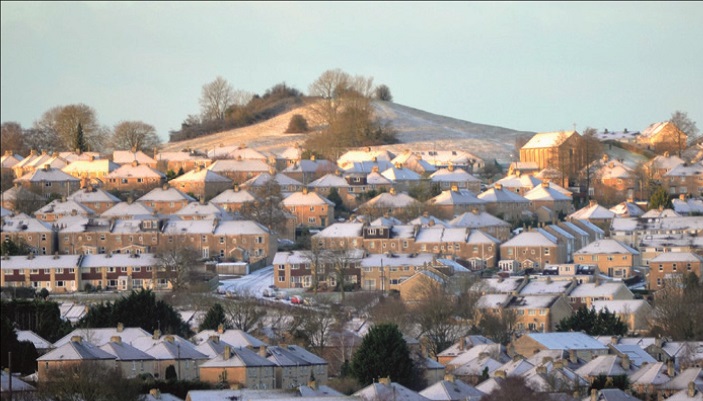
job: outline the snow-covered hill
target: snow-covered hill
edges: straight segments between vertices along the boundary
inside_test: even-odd
[[[520,131],[494,126],[479,124],[434,114],[398,104],[378,101],[375,105],[377,114],[384,122],[390,122],[397,131],[397,138],[401,143],[384,147],[399,153],[406,149],[431,150],[459,149],[467,151],[488,160],[495,159],[504,163],[509,161],[514,149],[515,138],[521,136],[532,136],[531,132]],[[292,114],[303,114],[309,121],[313,120],[311,111],[305,106],[251,126],[218,133],[195,139],[165,144],[164,150],[171,151],[187,148],[209,150],[219,146],[245,144],[249,147],[263,150],[278,151],[305,141],[305,134],[284,134]]]

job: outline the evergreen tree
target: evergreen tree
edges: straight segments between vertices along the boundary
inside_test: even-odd
[[[650,198],[650,208],[656,209],[660,207],[664,209],[671,208],[672,204],[671,199],[665,188],[660,185],[652,194]]]
[[[87,150],[87,148],[83,130],[82,124],[79,122],[77,126],[76,133],[74,139],[74,145],[72,150],[79,150],[82,152]]]
[[[559,322],[556,327],[557,331],[573,331],[577,332],[582,331],[590,335],[625,335],[628,329],[626,324],[622,322],[620,318],[606,308],[597,313],[594,308],[589,309],[582,305],[575,313]]]
[[[161,300],[157,301],[154,293],[150,290],[131,291],[129,296],[121,298],[113,303],[100,304],[90,308],[88,312],[78,323],[78,327],[116,327],[118,323],[122,323],[126,327],[140,327],[149,332],[159,329],[164,333],[176,334],[185,337],[189,337],[191,332],[188,326],[173,307]]]
[[[395,382],[408,387],[412,387],[415,380],[415,371],[408,347],[396,324],[384,323],[373,326],[363,339],[359,348],[354,354],[351,365],[351,373],[364,387],[383,377],[389,377]]]
[[[222,324],[224,329],[229,329],[232,327],[225,315],[225,312],[221,304],[215,303],[208,311],[199,327],[200,330],[217,330],[220,324]]]

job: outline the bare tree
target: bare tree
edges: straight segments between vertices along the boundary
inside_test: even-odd
[[[691,340],[700,339],[703,335],[703,323],[700,318],[703,314],[703,285],[694,273],[687,273],[673,276],[664,280],[663,288],[655,292],[654,307],[651,323],[660,334],[670,337],[675,340]]]
[[[261,187],[252,188],[252,193],[256,196],[257,200],[244,203],[238,212],[244,217],[255,221],[275,232],[282,232],[286,226],[287,215],[280,204],[283,199],[280,185],[272,178]]]
[[[1,124],[0,139],[0,153],[4,154],[7,151],[11,151],[17,154],[26,155],[29,150],[24,137],[24,131],[19,123],[13,122],[5,122]]]
[[[155,255],[157,261],[156,265],[158,277],[167,279],[171,284],[174,292],[180,291],[186,289],[191,283],[199,258],[198,252],[193,248],[186,246],[182,246],[182,242],[174,240],[173,244]]]
[[[141,400],[140,390],[141,385],[138,381],[125,378],[118,367],[109,368],[100,362],[83,361],[77,364],[67,364],[50,370],[46,381],[39,387],[38,398],[44,400],[81,400],[88,401],[111,400]]]
[[[507,344],[516,332],[517,312],[513,309],[502,308],[498,313],[484,313],[482,316],[478,326],[480,327],[483,335],[496,342],[503,344]]]
[[[592,174],[591,163],[599,158],[603,151],[603,146],[596,136],[597,130],[591,127],[588,127],[584,129],[582,136],[584,145],[584,151],[586,159],[586,167],[581,171],[585,175],[586,191],[586,196],[587,202],[590,197],[589,189],[591,186]]]
[[[383,101],[392,102],[393,99],[390,88],[387,85],[383,84],[376,87],[375,91],[375,95],[376,99]]]
[[[161,145],[161,141],[156,132],[156,130],[152,125],[139,121],[122,121],[115,126],[111,141],[114,149],[121,150],[134,149],[140,151],[152,151]]]
[[[201,107],[201,113],[203,120],[224,120],[226,111],[231,105],[235,103],[235,91],[228,81],[219,75],[214,81],[203,85],[199,102]]]
[[[73,150],[79,124],[82,129],[85,142],[89,150],[100,150],[104,144],[104,140],[107,135],[108,130],[100,126],[94,109],[84,104],[70,104],[72,105],[60,106],[52,108],[45,112],[34,124],[34,128],[44,132],[51,133],[56,136],[58,148],[64,150]]]
[[[689,118],[686,112],[678,111],[678,110],[671,114],[670,122],[674,123],[677,127],[681,131],[687,135],[689,143],[695,141],[699,132],[696,122]],[[686,144],[682,143],[682,138],[678,138],[677,142],[677,146],[685,148]]]
[[[248,332],[255,328],[260,321],[266,316],[267,312],[265,308],[263,308],[255,298],[247,294],[241,295],[240,293],[240,298],[224,304],[224,308],[233,326],[237,329]]]

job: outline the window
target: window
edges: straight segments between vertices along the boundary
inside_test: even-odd
[[[546,248],[544,250],[544,255],[550,255],[550,249]]]
[[[675,273],[677,270],[677,265],[678,264],[674,263],[672,265],[672,269]]]
[[[39,270],[37,269],[31,269],[30,272],[30,274],[38,274],[39,272]]]
[[[108,267],[108,273],[114,273],[115,271],[115,267]]]
[[[312,212],[316,211],[315,210],[315,207],[314,206],[310,206],[309,210]]]
[[[281,275],[279,276],[278,277],[278,281],[280,282],[284,282],[285,280],[285,276]]]
[[[312,224],[316,223],[316,218],[314,217],[308,217],[308,223]]]
[[[127,267],[121,267],[120,271],[123,273],[127,272]]]
[[[219,239],[219,243],[222,244],[226,243],[225,242],[225,237],[221,236]]]
[[[57,268],[55,273],[58,274],[63,274],[63,268]]]
[[[663,264],[660,264],[659,267],[659,271],[662,272],[663,270]]]
[[[203,235],[201,237],[201,242],[206,242],[206,237],[207,236]]]
[[[151,272],[153,271],[153,267],[151,266],[147,266],[146,269],[147,272]]]
[[[46,241],[46,234],[41,234],[41,241]]]
[[[122,184],[127,184],[128,182],[129,181],[125,178],[122,178],[121,181]]]
[[[44,274],[48,274],[46,275],[50,274],[50,269],[44,269]]]
[[[133,272],[141,272],[141,267],[133,267]]]
[[[52,185],[52,183],[50,182],[45,182],[45,186],[47,187],[51,187]]]
[[[61,281],[56,281],[57,288],[58,287],[64,287],[64,281],[60,280]]]

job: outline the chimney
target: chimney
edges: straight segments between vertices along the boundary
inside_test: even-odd
[[[448,374],[444,375],[444,380],[448,382],[454,383],[455,379],[455,376],[452,374]]]
[[[162,187],[163,190],[165,191],[169,189],[169,184],[167,183],[165,183]]]
[[[231,347],[228,345],[227,344],[224,348],[224,352],[223,357],[224,360],[229,360],[231,357]]]
[[[669,360],[667,363],[667,375],[672,378],[675,376],[675,368],[673,360]]]
[[[267,350],[266,346],[263,346],[263,345],[259,347],[258,354],[263,358],[267,358],[268,356]]]
[[[127,202],[127,203],[131,205],[134,201],[134,198],[130,195],[129,197],[128,195]]]
[[[447,168],[449,170],[447,171],[453,172],[455,169],[454,165],[450,162]]]
[[[665,151],[663,156],[666,158],[669,158],[670,156],[670,155],[669,151]]]
[[[465,349],[465,343],[466,345],[465,337],[461,337],[459,340],[459,349],[460,351],[464,351]]]
[[[593,401],[597,401],[598,399],[598,390],[596,389],[592,389],[591,391],[590,400]]]
[[[217,333],[222,334],[224,333],[224,326],[221,322],[218,326],[217,331]]]
[[[560,359],[561,360],[558,360],[553,363],[553,367],[556,369],[560,369],[564,367],[564,360]]]
[[[389,376],[387,377],[385,377],[379,378],[379,383],[385,385],[390,386],[391,384],[391,380]]]
[[[205,205],[206,203],[204,195],[202,195],[199,197],[199,201],[200,205]]]
[[[169,342],[170,343],[174,343],[175,339],[173,335],[168,335],[164,337],[165,341]]]
[[[71,338],[71,342],[74,343],[78,343],[78,344],[82,343],[82,337],[80,336],[72,336]]]
[[[121,337],[119,336],[112,336],[110,340],[112,342],[117,344],[121,344]]]
[[[153,388],[155,389],[150,389],[149,394],[155,399],[160,399],[161,394],[159,389],[157,388]]]
[[[589,203],[589,207],[592,207],[597,205],[598,204],[596,200],[590,200]]]
[[[377,166],[373,166],[371,170],[372,172],[379,173],[379,167]]]
[[[95,161],[95,157],[94,155],[90,155],[89,157],[89,161]]]
[[[539,365],[541,366],[537,366],[536,370],[538,374],[546,374],[547,372],[547,367],[544,365]]]
[[[489,357],[489,353],[487,352],[482,352],[480,353],[479,354],[479,359],[483,359]]]
[[[548,356],[547,357],[543,357],[542,359],[542,363],[545,364],[551,362],[553,362],[553,358]]]
[[[309,194],[308,193],[308,189],[307,187],[303,187],[302,189],[302,193],[305,195]]]
[[[318,390],[318,388],[317,384],[315,380],[310,380],[308,383],[308,387],[309,387],[313,390]]]
[[[549,186],[549,182],[547,181],[543,181],[541,184],[542,187],[544,188],[548,188]]]
[[[458,185],[454,184],[452,184],[451,187],[451,191],[454,192],[458,192]]]
[[[610,344],[611,343],[613,345],[617,345],[619,341],[619,337],[617,336],[611,336]]]
[[[501,183],[497,183],[494,185],[494,189],[497,190],[501,190],[503,189],[503,185]]]
[[[494,375],[496,378],[500,378],[504,379],[506,378],[506,374],[505,370],[496,370],[495,372],[494,370]]]
[[[389,191],[389,193],[393,196],[397,195],[396,194],[396,189],[392,187],[391,187]]]
[[[578,359],[577,354],[575,350],[571,349],[570,351],[569,349],[569,362],[573,364],[577,364],[578,363]]]
[[[137,151],[137,150],[136,146],[132,146],[131,148],[131,152],[134,153],[138,152]]]
[[[210,341],[216,344],[220,342],[219,341],[220,337],[216,335],[211,335],[213,336],[209,336],[209,341]]]
[[[152,339],[157,340],[161,337],[161,331],[158,329],[156,329],[153,334]]]
[[[124,327],[123,323],[119,322],[117,324],[117,332],[123,332],[124,328]]]
[[[681,201],[685,201],[686,196],[685,194],[681,194],[680,193],[679,198]]]
[[[316,156],[313,154],[311,154],[310,159],[311,161],[315,161],[316,160]]]
[[[607,154],[603,154],[602,159],[603,163],[605,163],[609,160],[609,156]]]
[[[137,167],[139,165],[138,161],[134,160],[131,164],[132,167]]]
[[[624,370],[629,370],[630,368],[630,359],[628,355],[623,355],[621,358],[621,365]]]
[[[692,381],[688,383],[687,390],[687,396],[691,398],[692,398],[695,396],[696,392],[695,383]]]
[[[660,337],[656,337],[655,340],[655,346],[661,348],[663,344],[663,339]]]
[[[479,209],[477,208],[473,208],[472,211],[473,214],[475,215],[479,215]]]
[[[45,171],[49,171],[50,167],[50,165],[48,164],[44,164],[43,169]]]

